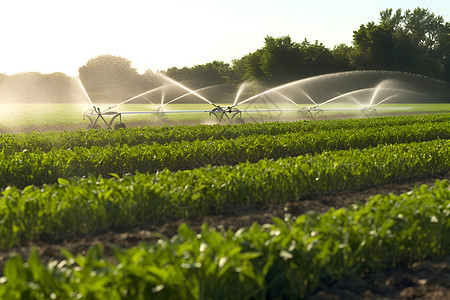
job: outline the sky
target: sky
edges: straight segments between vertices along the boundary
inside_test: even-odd
[[[353,32],[362,25],[372,21],[379,22],[379,12],[388,8],[407,10],[419,7],[426,8],[450,22],[450,5],[444,0],[415,1],[391,0],[364,1],[358,0],[274,0],[270,1],[264,0],[129,0],[125,1],[109,0],[0,0],[0,73],[11,74],[33,71],[43,73],[62,72],[70,76],[78,76],[78,68],[86,64],[88,60],[106,54],[124,57],[141,73],[148,69],[156,71],[174,67],[189,67],[218,60],[228,63],[262,47],[266,36],[278,37],[288,35],[296,42],[302,42],[305,38],[310,42],[318,41],[331,48],[341,43],[351,45]]]

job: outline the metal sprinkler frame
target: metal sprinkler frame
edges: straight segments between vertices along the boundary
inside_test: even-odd
[[[107,129],[112,129],[112,126],[114,122],[119,117],[119,121],[116,125],[115,123],[114,129],[126,128],[126,126],[122,121],[122,114],[118,112],[114,111],[107,111],[102,113],[100,109],[100,108],[94,106],[93,108],[88,110],[84,113],[83,114],[83,120],[88,119],[91,123],[86,127],[89,129],[100,129],[100,124],[99,126],[98,122],[102,121],[107,125]],[[112,118],[108,121],[103,117],[106,116],[112,116]]]
[[[319,106],[317,105],[309,107],[303,107],[298,110],[298,113],[302,115],[305,118],[310,117],[313,119],[314,119],[319,116],[323,116],[324,114],[324,110],[317,107]]]
[[[230,121],[232,121],[238,114],[240,119],[242,119],[242,112],[238,109],[233,106],[229,106],[225,108],[224,108],[219,105],[212,104],[216,107],[210,111],[208,115],[214,115],[219,122],[221,122],[222,121],[224,116]],[[231,115],[231,118],[228,116]]]
[[[374,106],[366,106],[361,109],[362,114],[365,116],[372,116],[377,115],[379,114]]]
[[[162,104],[156,107],[155,111],[130,111],[118,112],[113,110],[117,105],[108,108],[102,111],[99,107],[94,106],[83,114],[83,119],[89,119],[90,123],[87,127],[89,129],[101,129],[100,123],[105,123],[108,129],[115,129],[126,128],[126,125],[122,121],[122,114],[154,114],[158,117],[164,117],[168,114],[179,113],[177,114],[188,113],[209,113],[210,116],[214,116],[219,123],[226,119],[230,122],[237,121],[236,123],[244,123],[242,116],[242,112],[250,113],[253,112],[291,111],[296,112],[306,119],[310,119],[314,120],[325,116],[324,111],[331,111],[354,110],[360,110],[363,115],[367,117],[379,115],[378,110],[374,107],[378,104],[368,106],[361,108],[350,108],[344,109],[338,108],[322,109],[321,106],[336,98],[332,99],[322,103],[307,107],[300,107],[297,103],[296,105],[301,108],[291,109],[245,109],[241,110],[235,107],[248,100],[245,100],[239,103],[225,107],[215,104],[208,100],[208,101],[214,108],[210,110],[191,110],[165,111],[163,108],[165,104]],[[409,108],[396,108],[399,109],[411,109]],[[118,118],[118,122],[113,126],[113,125]],[[378,108],[381,109],[391,109],[389,108]],[[362,105],[358,101],[358,105]]]

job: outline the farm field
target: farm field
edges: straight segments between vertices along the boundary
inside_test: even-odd
[[[90,122],[83,118],[83,113],[90,108],[88,104],[0,104],[0,133],[14,133],[40,131],[57,131],[85,129]],[[156,115],[148,114],[124,115],[122,120],[130,127],[138,126],[188,125],[199,124],[217,124],[216,118],[206,113],[184,113],[182,114],[167,114],[161,118]],[[383,103],[378,106],[385,109],[379,109],[376,114],[380,116],[401,115],[407,115],[427,113],[437,113],[450,112],[450,104],[441,103],[433,104],[417,104],[401,103],[395,104]],[[245,122],[286,121],[294,121],[306,119],[311,119],[295,112],[259,112],[243,113],[242,117]],[[363,116],[359,110],[342,111],[342,108],[358,109],[356,105],[348,104],[326,104],[321,108],[335,111],[327,111],[318,119],[347,118],[359,118]],[[211,105],[207,104],[170,104],[165,107],[165,111],[211,110]],[[155,105],[150,104],[125,104],[116,109],[121,112],[138,111],[154,111]],[[253,104],[249,105],[244,104],[242,109],[297,109],[294,105]],[[102,105],[105,109],[112,105]]]
[[[334,283],[349,279],[366,280],[400,266],[412,272],[419,269],[417,263],[424,260],[436,260],[428,264],[448,267],[450,220],[450,114],[432,110],[446,111],[447,106],[436,106],[423,113],[424,108],[417,104],[412,115],[288,122],[249,123],[236,125],[209,125],[132,128],[117,130],[84,130],[1,135],[0,176],[0,240],[2,275],[0,279],[0,298],[26,296],[31,299],[65,298],[118,299],[166,299],[170,297],[189,299],[219,298],[228,299],[331,297],[346,296]],[[408,292],[417,295],[426,288],[422,277],[414,273],[410,277],[416,290],[386,287],[386,297]],[[374,281],[362,288],[346,283],[356,298],[379,292]],[[442,281],[435,281],[428,292],[448,293],[444,272]],[[429,266],[429,277],[434,272]]]

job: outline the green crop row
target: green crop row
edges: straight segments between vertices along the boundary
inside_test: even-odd
[[[154,245],[142,245],[126,250],[114,248],[114,263],[104,259],[102,245],[93,246],[85,256],[80,255],[75,256],[64,250],[65,260],[51,262],[46,266],[41,262],[37,250],[33,252],[25,264],[19,255],[12,258],[5,264],[4,277],[0,278],[0,298],[7,299],[301,299],[310,295],[321,285],[327,285],[339,279],[361,277],[368,273],[405,263],[450,254],[450,185],[448,181],[436,181],[436,187],[431,188],[424,186],[399,196],[391,195],[374,197],[365,204],[354,205],[346,209],[332,210],[324,214],[311,213],[295,219],[275,219],[273,225],[254,225],[235,232],[218,232],[204,225],[201,233],[197,234],[184,225],[180,226],[178,234],[171,239],[162,238]]]
[[[386,126],[375,128],[353,129],[342,129],[331,131],[321,131],[310,133],[292,133],[274,136],[270,135],[255,135],[226,140],[214,140],[187,142],[174,142],[163,145],[158,144],[130,146],[114,146],[83,148],[76,147],[72,150],[53,150],[49,152],[20,152],[13,155],[5,155],[0,153],[0,187],[11,185],[22,187],[33,184],[38,185],[54,183],[59,178],[65,178],[98,175],[106,176],[110,173],[114,173],[120,176],[127,173],[143,172],[153,172],[169,169],[173,171],[197,168],[208,164],[215,165],[233,165],[244,161],[255,162],[261,159],[275,159],[291,156],[296,156],[308,153],[355,148],[364,148],[380,144],[403,143],[417,141],[426,141],[436,139],[450,139],[450,122],[442,122],[431,125],[427,124],[415,124],[392,127]]]
[[[320,121],[302,121],[281,123],[277,122],[240,124],[241,125],[207,125],[162,127],[130,128],[115,131],[109,130],[84,130],[60,132],[35,133],[14,135],[10,134],[0,134],[0,148],[6,155],[25,150],[30,152],[41,151],[45,152],[55,148],[62,149],[72,149],[76,147],[85,147],[115,145],[132,145],[157,143],[162,144],[174,141],[184,141],[228,139],[232,139],[242,136],[265,134],[270,135],[276,135],[289,133],[314,132],[329,130],[374,128],[384,126],[398,126],[419,123],[437,123],[450,121],[450,114],[437,114],[433,115],[424,115],[393,117],[385,117],[362,119],[332,120]]]
[[[92,177],[67,179],[59,179],[57,184],[38,187],[29,186],[22,190],[15,187],[9,187],[2,191],[0,199],[0,249],[7,249],[22,242],[38,239],[44,234],[62,238],[120,227],[124,228],[134,226],[140,223],[152,223],[174,218],[196,216],[221,212],[223,205],[257,205],[261,203],[275,202],[284,203],[309,193],[338,191],[343,190],[355,191],[362,188],[404,179],[433,174],[446,174],[450,171],[449,140],[435,140],[430,142],[388,145],[382,145],[361,150],[355,149],[327,152],[317,155],[308,155],[274,160],[262,160],[254,164],[248,162],[232,166],[208,167],[172,173],[168,170],[155,174],[140,174],[114,178]]]

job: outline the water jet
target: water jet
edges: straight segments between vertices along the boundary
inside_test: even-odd
[[[108,128],[112,128],[112,122],[119,118],[119,122],[122,123],[122,114],[153,114],[159,116],[167,114],[207,113],[219,122],[241,120],[243,114],[253,113],[288,112],[298,112],[302,117],[315,119],[324,116],[327,111],[360,111],[362,115],[367,116],[376,114],[378,110],[389,109],[410,109],[406,107],[399,107],[391,108],[380,106],[386,103],[397,103],[411,101],[429,101],[435,97],[430,89],[423,88],[431,80],[420,76],[397,72],[377,71],[353,71],[322,75],[298,80],[273,87],[239,101],[244,90],[250,83],[244,82],[238,88],[231,104],[227,105],[220,105],[202,95],[201,92],[211,89],[217,86],[210,86],[193,89],[163,74],[159,74],[166,84],[135,96],[102,111],[90,102],[94,109],[90,110],[84,115],[91,120],[91,127],[100,122],[104,122]],[[160,105],[156,105],[157,101],[144,98],[156,108],[152,111],[111,111],[116,107],[141,97],[146,97],[157,91],[161,92]],[[165,110],[169,105],[188,96],[193,96],[212,107],[211,109],[197,110]],[[170,90],[173,86],[186,92],[172,97],[172,99],[166,102],[162,91]],[[261,108],[260,101],[264,101],[265,108]],[[109,122],[105,120],[105,116],[112,117]],[[292,108],[285,106],[290,104]]]

